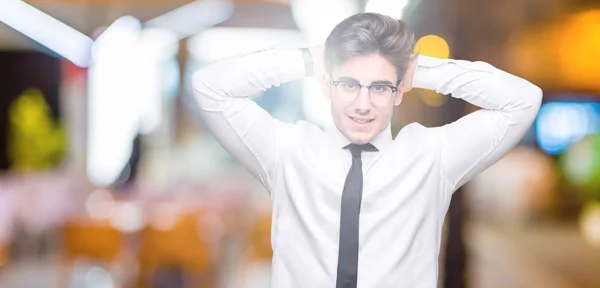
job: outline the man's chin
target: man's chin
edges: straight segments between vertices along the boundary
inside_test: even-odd
[[[360,145],[369,143],[372,139],[373,137],[369,136],[371,135],[354,134],[353,136],[349,138],[350,141],[355,144],[359,144]]]

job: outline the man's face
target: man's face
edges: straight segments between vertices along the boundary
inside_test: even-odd
[[[333,120],[337,127],[352,143],[361,144],[368,143],[385,129],[390,124],[394,106],[399,105],[402,99],[402,91],[396,91],[398,75],[394,66],[384,58],[376,54],[371,54],[350,59],[338,67],[334,67],[331,75],[324,75],[323,82],[324,95],[331,99],[331,105]],[[364,87],[374,85],[370,88]]]

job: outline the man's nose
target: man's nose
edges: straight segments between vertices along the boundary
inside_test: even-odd
[[[365,87],[363,87],[360,91],[359,95],[356,100],[355,105],[357,112],[361,114],[365,114],[369,112],[371,108],[371,103],[369,93],[369,89]]]

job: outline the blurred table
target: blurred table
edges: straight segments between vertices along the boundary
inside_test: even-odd
[[[533,225],[522,228],[509,228],[474,222],[468,225],[465,236],[469,251],[469,278],[471,286],[475,288],[517,287],[595,288],[600,287],[600,248],[596,248],[585,242],[580,233],[576,223],[547,224]]]

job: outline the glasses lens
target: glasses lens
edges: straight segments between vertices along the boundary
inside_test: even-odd
[[[354,101],[360,95],[361,89],[361,85],[358,83],[350,81],[338,81],[333,83],[335,88],[335,93],[341,100],[346,101]],[[393,93],[393,88],[387,85],[373,85],[369,87],[369,95],[371,100],[373,104],[378,105],[383,105],[387,104],[390,100]]]
[[[359,95],[361,87],[358,83],[347,81],[349,82],[340,81],[342,82],[337,82],[335,86],[336,90],[336,93],[342,100],[347,101],[353,101]]]
[[[369,91],[371,100],[374,104],[379,105],[387,104],[389,101],[393,93],[392,88],[388,86],[384,85],[374,85],[370,87]]]

